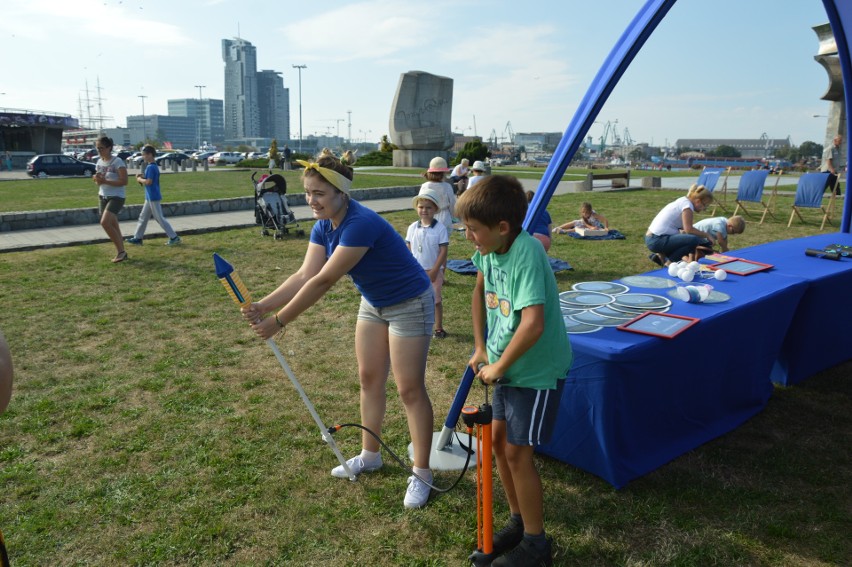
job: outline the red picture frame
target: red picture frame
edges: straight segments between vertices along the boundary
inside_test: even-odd
[[[631,320],[616,327],[619,330],[654,336],[670,339],[675,337],[700,321],[701,320],[697,318],[652,311],[648,311]]]
[[[738,258],[730,258],[732,259],[712,264],[708,266],[711,270],[723,269],[730,274],[744,276],[774,268],[774,265]]]

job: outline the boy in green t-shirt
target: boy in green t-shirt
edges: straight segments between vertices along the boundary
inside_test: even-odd
[[[494,384],[502,377],[506,383],[496,385],[493,396],[493,450],[511,514],[509,524],[494,535],[493,555],[508,553],[496,559],[491,565],[551,565],[552,559],[551,544],[544,531],[542,485],[533,460],[534,446],[549,441],[554,426],[564,384],[573,357],[560,310],[557,285],[546,254],[540,242],[521,228],[527,209],[526,193],[517,178],[508,176],[489,176],[463,193],[456,205],[456,215],[464,223],[467,238],[478,248],[472,259],[478,270],[472,305],[475,351],[469,363],[485,383]],[[486,322],[489,335],[485,339]]]

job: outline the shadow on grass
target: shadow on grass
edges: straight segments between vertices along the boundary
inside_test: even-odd
[[[628,558],[640,565],[845,565],[852,556],[848,535],[852,523],[850,443],[852,420],[849,409],[852,398],[852,361],[818,374],[795,387],[777,387],[765,410],[737,429],[690,452],[618,491],[597,477],[545,457],[541,469],[545,488],[547,523],[559,536],[563,565],[598,565],[623,564]]]

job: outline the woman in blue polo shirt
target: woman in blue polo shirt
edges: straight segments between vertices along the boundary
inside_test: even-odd
[[[265,298],[242,310],[258,336],[266,339],[285,329],[296,317],[314,304],[344,275],[349,275],[362,296],[356,327],[355,340],[361,390],[361,424],[380,435],[385,411],[385,384],[391,367],[406,411],[414,455],[414,474],[409,478],[404,503],[407,508],[421,508],[428,499],[432,477],[429,464],[433,426],[433,412],[425,385],[426,360],[434,321],[434,300],[431,282],[394,228],[379,215],[349,197],[353,175],[354,156],[348,151],[340,160],[325,148],[315,162],[298,161],[305,167],[302,179],[308,204],[318,222],[313,227],[302,267]],[[362,432],[362,453],[346,461],[354,474],[375,471],[382,466],[380,447],[372,435]],[[348,478],[341,465],[330,471],[334,477]]]

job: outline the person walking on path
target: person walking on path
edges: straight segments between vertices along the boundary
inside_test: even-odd
[[[282,151],[282,170],[291,170],[291,161],[292,152],[290,148],[285,144],[284,148]]]
[[[125,190],[127,182],[127,167],[121,158],[112,155],[113,145],[113,140],[105,135],[96,140],[96,148],[99,155],[93,180],[99,187],[99,204],[100,224],[116,248],[116,256],[111,260],[114,264],[128,259],[125,249],[117,214],[123,209],[125,201]]]
[[[136,175],[136,181],[145,188],[145,202],[139,216],[134,236],[128,238],[127,242],[136,245],[142,245],[145,231],[149,221],[152,216],[166,233],[168,240],[165,244],[170,246],[179,244],[181,240],[171,225],[164,217],[161,204],[162,198],[160,184],[160,174],[159,167],[155,162],[155,148],[147,144],[142,150],[143,160],[147,164],[144,172]]]

